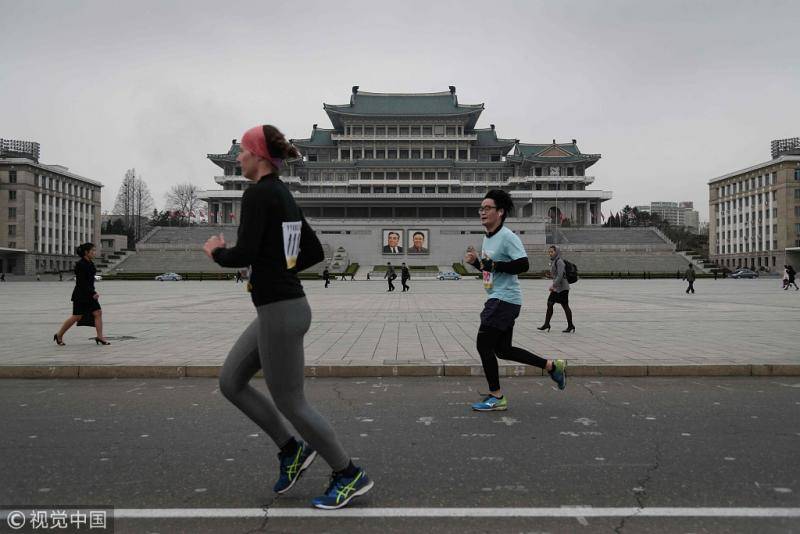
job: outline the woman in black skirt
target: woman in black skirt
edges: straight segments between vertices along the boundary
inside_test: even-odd
[[[73,309],[72,314],[64,323],[59,331],[52,337],[58,345],[64,345],[63,334],[76,323],[80,326],[92,326],[96,328],[97,335],[94,339],[96,344],[111,345],[103,336],[102,312],[99,300],[99,295],[94,288],[96,269],[93,263],[96,251],[95,246],[91,243],[84,243],[77,248],[76,252],[81,258],[76,264],[74,269],[76,285],[72,294]]]

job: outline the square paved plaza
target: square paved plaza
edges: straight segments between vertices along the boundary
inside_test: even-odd
[[[792,364],[800,363],[800,292],[780,290],[778,279],[740,280],[697,280],[695,295],[686,295],[683,280],[580,280],[569,294],[577,333],[562,334],[566,319],[558,305],[548,334],[535,330],[543,322],[548,282],[544,280],[523,280],[524,306],[515,328],[515,344],[546,357],[567,357],[573,365]],[[94,329],[76,326],[65,335],[66,347],[57,347],[51,337],[71,311],[71,281],[1,283],[0,365],[220,365],[238,335],[256,314],[243,285],[232,282],[97,282],[110,346],[102,347],[93,344]],[[474,343],[485,294],[479,280],[445,281],[412,281],[411,293],[387,293],[383,281],[335,281],[325,290],[321,281],[303,282],[313,311],[313,323],[306,337],[306,363],[310,365],[347,365],[480,364]]]

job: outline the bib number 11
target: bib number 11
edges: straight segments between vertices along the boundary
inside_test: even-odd
[[[294,222],[285,222],[282,224],[283,232],[283,238],[285,257],[287,269],[291,269],[295,267],[300,247],[300,241],[302,221],[298,221]]]

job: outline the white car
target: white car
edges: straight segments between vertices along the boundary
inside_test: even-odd
[[[180,281],[183,279],[182,278],[179,274],[175,273],[165,273],[155,277],[156,282],[157,281]]]

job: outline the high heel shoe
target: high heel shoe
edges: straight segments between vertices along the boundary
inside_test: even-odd
[[[549,324],[545,324],[540,327],[536,328],[541,331],[545,331],[545,330],[549,332],[550,330],[550,326]]]
[[[574,333],[575,331],[575,326],[573,325],[569,325],[566,329],[561,332],[566,333],[570,333],[570,332]]]
[[[110,345],[110,342],[107,341],[98,337],[95,337],[94,339],[97,345]]]
[[[63,346],[66,344],[63,342],[63,338],[59,338],[58,334],[54,334],[53,339],[59,346]]]

